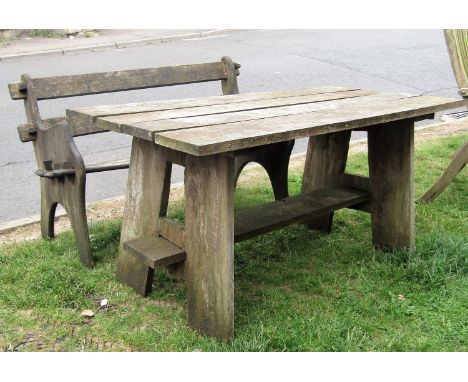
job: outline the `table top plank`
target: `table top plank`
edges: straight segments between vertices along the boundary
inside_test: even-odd
[[[156,133],[162,132],[196,128],[211,125],[222,125],[237,122],[252,121],[254,120],[314,112],[324,110],[332,110],[366,102],[378,103],[379,102],[386,102],[393,99],[409,97],[408,95],[400,94],[371,94],[360,97],[350,97],[345,99],[339,98],[313,103],[274,107],[266,109],[254,109],[246,111],[231,112],[227,113],[202,115],[193,117],[186,117],[155,121],[149,121],[126,125],[104,125],[108,128],[111,126],[112,130],[145,139],[154,141]]]
[[[99,117],[100,127],[102,128],[106,127],[105,122],[109,122],[109,126],[117,125],[134,125],[138,123],[188,117],[205,115],[209,115],[249,110],[311,103],[335,99],[357,97],[376,93],[370,91],[357,89],[348,91],[329,92],[291,97],[286,97],[263,100],[254,100],[246,102],[234,102],[222,104],[199,106],[166,110],[136,113]]]
[[[132,103],[116,105],[106,105],[78,108],[68,109],[66,114],[71,123],[77,127],[80,125],[89,126],[95,123],[96,119],[101,117],[127,114],[131,114],[196,107],[202,106],[219,105],[252,101],[303,96],[325,93],[359,90],[359,88],[330,86],[322,86],[324,87],[289,90],[284,90],[269,92],[257,92],[232,95],[227,95],[171,100],[156,101]]]
[[[70,125],[75,129],[90,122],[102,129],[109,129],[153,141],[158,144],[193,155],[207,155],[232,151],[255,146],[338,131],[354,129],[392,121],[425,116],[444,110],[463,106],[463,100],[424,96],[378,93],[361,89],[330,86],[312,89],[241,94],[180,100],[175,100],[73,109],[66,110]]]
[[[157,112],[132,114],[99,118],[96,123],[100,129],[111,130],[150,140],[154,140],[154,133],[164,131],[201,126],[209,124],[218,124],[230,122],[236,122],[259,118],[292,114],[321,109],[331,108],[335,105],[333,101],[344,99],[351,100],[374,94],[369,91],[356,90],[342,92],[326,93],[306,96],[285,98],[269,100],[254,101],[247,103],[236,103],[224,105],[217,105],[206,107],[198,107]]]
[[[155,133],[154,138],[155,143],[190,154],[200,156],[232,151],[250,147],[293,139],[296,139],[338,131],[353,129],[408,118],[414,118],[440,111],[463,106],[463,100],[423,96],[413,96],[415,97],[399,98],[383,102],[368,103],[368,101],[329,110],[314,111],[305,113],[214,125],[207,125],[195,128],[183,129]]]

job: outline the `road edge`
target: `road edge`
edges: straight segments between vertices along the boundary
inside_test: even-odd
[[[117,49],[121,49],[140,46],[170,42],[175,41],[192,38],[199,38],[217,35],[228,31],[231,29],[215,29],[213,30],[201,32],[176,35],[171,35],[159,37],[152,37],[139,39],[120,41],[116,41],[109,43],[104,43],[71,48],[43,50],[39,51],[0,56],[0,63],[6,63],[24,58],[37,57],[57,56],[80,53]]]

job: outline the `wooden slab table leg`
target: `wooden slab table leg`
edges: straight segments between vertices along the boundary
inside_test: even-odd
[[[185,179],[186,216],[185,220],[186,248],[185,272],[188,302],[188,321],[190,326],[205,334],[224,340],[232,339],[234,334],[234,272],[233,267],[234,247],[234,158],[220,155],[214,155],[203,157],[188,156],[187,161]]]
[[[310,137],[306,157],[303,177],[302,192],[305,193],[332,186],[338,185],[341,179],[339,175],[344,173],[347,160],[351,131],[344,131]],[[330,232],[333,218],[333,212],[325,215],[314,218],[306,223],[310,228],[319,230],[325,233]]]
[[[369,161],[372,231],[374,246],[385,250],[406,249],[413,249],[415,244],[415,217],[414,194],[414,122],[410,120],[403,120],[371,127],[368,131]]]
[[[158,223],[161,207],[165,208],[166,203],[162,198],[168,192],[164,192],[167,167],[167,154],[165,149],[151,142],[137,138],[133,138],[126,196],[117,264],[117,277],[123,282],[132,287],[141,295],[146,296],[151,290],[154,270],[149,267],[139,259],[126,251],[123,247],[124,242],[144,236],[158,236]]]

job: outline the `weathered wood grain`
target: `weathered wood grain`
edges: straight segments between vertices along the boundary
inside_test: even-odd
[[[460,90],[460,95],[468,98],[468,29],[448,29],[444,31],[446,43],[453,71]]]
[[[73,169],[73,176],[67,176],[51,179],[40,177],[41,197],[41,231],[43,238],[54,238],[54,217],[57,205],[61,204],[67,212],[76,240],[79,255],[82,263],[90,267],[94,265],[86,220],[85,197],[85,168],[83,160],[74,143],[67,125],[58,122],[46,128],[41,119],[34,86],[29,75],[22,75],[22,81],[28,84],[31,96],[24,100],[26,116],[29,123],[33,123],[37,128],[37,137],[33,144],[39,170],[46,171],[57,168],[64,169]]]
[[[98,117],[113,116],[129,114],[143,113],[157,111],[171,110],[214,105],[219,105],[260,100],[304,96],[315,94],[356,90],[360,89],[330,86],[324,87],[281,91],[248,93],[198,98],[193,98],[178,100],[169,100],[132,103],[120,105],[106,105],[90,107],[67,109],[67,117],[71,120],[70,125],[81,124],[88,125],[93,124]]]
[[[53,117],[53,118],[41,120],[43,121],[45,127],[52,126],[58,123],[64,123],[70,126],[71,132],[73,137],[77,137],[82,136],[108,132],[110,130],[103,130],[99,128],[94,124],[90,124],[69,125],[69,120],[65,117]],[[27,142],[32,141],[36,139],[37,129],[33,123],[25,123],[18,126],[18,131],[19,137],[21,142]]]
[[[323,134],[379,124],[397,120],[409,119],[460,106],[462,101],[453,99],[420,96],[381,102],[357,104],[348,107],[338,108],[328,111],[321,111],[247,121],[205,126],[197,128],[155,133],[155,143],[194,155],[200,156],[232,151],[271,143]]]
[[[67,211],[77,240],[78,250],[83,263],[92,267],[93,262],[86,218],[85,199],[86,173],[123,169],[128,167],[128,162],[112,163],[85,166],[82,158],[72,137],[103,132],[90,122],[75,120],[61,117],[42,120],[39,109],[38,100],[120,91],[220,80],[224,93],[238,93],[237,80],[240,65],[235,63],[228,57],[223,57],[220,62],[170,67],[53,77],[34,78],[24,73],[20,82],[9,85],[11,98],[24,100],[27,122],[17,127],[22,142],[32,141],[38,165],[36,174],[40,176],[41,192],[41,231],[44,238],[54,236],[54,216],[57,204],[62,204]],[[165,165],[166,170],[160,214],[165,215],[169,191],[171,163],[175,163],[183,165],[185,154],[166,150],[168,157]],[[147,280],[147,284],[151,285],[151,280]]]
[[[85,167],[85,173],[93,173],[111,171],[123,169],[127,169],[129,166],[129,160],[118,160],[114,161],[92,164],[90,164]],[[51,178],[58,178],[70,175],[75,175],[76,172],[74,168],[64,168],[62,169],[56,169],[46,170],[40,169],[36,170],[35,174],[42,177]]]
[[[376,93],[365,90],[350,90],[352,91],[334,92],[329,92],[302,96],[294,97],[277,98],[265,100],[254,100],[246,102],[235,102],[217,105],[201,106],[149,112],[145,113],[136,113],[105,117],[99,118],[99,122],[104,121],[121,126],[126,125],[135,125],[140,123],[165,120],[179,120],[183,121],[190,117],[199,117],[201,124],[208,124],[212,121],[208,118],[214,117],[220,118],[224,115],[234,112],[254,111],[260,109],[275,109],[279,107],[288,106],[302,105],[332,100],[346,98],[365,96]],[[106,126],[100,123],[100,127]],[[208,117],[207,121],[203,119]]]
[[[25,142],[32,141],[36,139],[37,129],[35,123],[26,123],[18,126],[18,130],[19,136],[21,142]],[[57,124],[68,124],[66,117],[55,117],[51,118],[43,119],[42,122],[45,129],[55,126]]]
[[[339,209],[351,207],[369,200],[369,192],[354,187],[344,186],[324,188],[310,192],[297,195],[280,200],[241,210],[235,212],[234,237],[236,243],[295,223]],[[185,248],[186,243],[185,236],[185,225],[166,218],[160,218],[160,235],[181,248]],[[366,188],[366,178],[356,181]],[[356,183],[351,179],[355,176],[346,174],[349,179],[347,183]]]
[[[369,192],[370,188],[369,183],[369,179],[368,177],[352,174],[344,173],[340,175],[340,179],[339,183],[341,186],[348,187],[362,191]],[[373,212],[372,211],[371,205],[368,199],[368,201],[358,204],[349,207],[349,208],[369,213]]]
[[[159,233],[160,235],[181,248],[185,248],[185,233],[183,224],[170,219],[165,217],[160,217],[159,222],[160,227],[159,228]]]
[[[289,161],[295,141],[285,141],[247,149],[228,154],[234,158],[235,168],[235,185],[244,167],[251,162],[255,162],[261,165],[267,173],[272,185],[275,200],[279,200],[289,196],[288,181],[288,175]]]
[[[191,327],[221,340],[231,340],[234,334],[234,252],[233,248],[234,240],[234,159],[227,156],[212,156],[202,157],[188,156],[185,175],[186,221],[185,231],[186,235],[186,254],[185,269],[188,305],[188,322]]]
[[[448,50],[452,66],[459,88],[459,94],[464,98],[466,107],[468,107],[468,29],[452,30],[444,30]],[[468,162],[468,141],[466,141],[462,147],[456,152],[451,161],[443,173],[430,189],[425,192],[418,201],[424,203],[428,203],[436,199],[448,186]]]
[[[143,237],[125,242],[124,242],[123,246],[126,251],[135,255],[149,267],[153,269],[160,267],[167,266],[185,260],[185,251],[181,248],[167,240],[161,237],[143,236]]]
[[[349,145],[351,134],[350,130],[309,137],[309,139],[303,175],[302,193],[307,193],[313,191],[340,185],[341,180],[341,176],[345,171]],[[319,230],[325,233],[331,230],[333,215],[333,210],[328,213],[310,220],[306,223],[310,228]]]
[[[237,81],[237,75],[239,75],[239,69],[241,65],[237,63],[233,62],[231,58],[227,56],[223,56],[221,60],[224,65],[225,73],[225,78],[221,79],[222,93],[225,95],[239,94],[239,91]]]
[[[342,173],[344,174],[341,174],[339,184],[343,186],[349,187],[368,192],[370,188],[369,187],[369,178],[365,176],[358,175],[346,173]]]
[[[237,211],[235,215],[235,238],[236,242],[248,239],[257,235],[262,234],[308,219],[330,213],[330,212],[364,202],[368,200],[369,193],[355,189],[342,187],[329,187],[290,197],[282,200],[264,204],[255,207]]]
[[[223,105],[215,105],[207,107],[199,107],[157,112],[134,114],[99,118],[96,123],[97,128],[120,132],[145,139],[153,140],[156,132],[193,128],[208,125],[221,124],[297,114],[318,110],[324,110],[336,108],[342,103],[331,101],[345,99],[351,103],[362,97],[372,94],[374,92],[359,90],[346,92],[336,92],[297,97],[292,97],[269,100],[253,101],[246,103],[235,103]],[[387,100],[405,96],[401,95],[379,95],[369,98],[369,102],[375,102],[383,99]]]
[[[34,78],[33,83],[36,90],[37,99],[42,100],[105,93],[127,90],[131,90],[160,87],[171,85],[223,80],[227,78],[224,62],[209,63],[142,69],[119,71],[58,76],[52,77]],[[10,83],[9,88],[11,99],[25,99],[27,90],[24,83]]]
[[[410,120],[403,120],[372,127],[368,131],[368,142],[369,150],[368,154],[371,202],[372,210],[371,217],[373,241],[375,246],[385,250],[414,249],[415,243],[415,217],[414,194],[414,123]]]
[[[165,175],[166,170],[167,150],[150,142],[136,138],[133,139],[126,195],[117,264],[117,277],[123,282],[132,287],[143,296],[147,295],[151,290],[154,270],[127,250],[123,244],[128,241],[145,236],[157,237],[159,233],[159,217],[163,194]]]

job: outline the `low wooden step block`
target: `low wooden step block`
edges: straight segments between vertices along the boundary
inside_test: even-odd
[[[128,241],[123,244],[125,250],[127,250],[137,256],[151,268],[153,269],[158,266],[165,266],[180,262],[185,260],[185,250],[179,247],[162,237],[157,237],[145,236],[140,238]]]
[[[342,208],[350,207],[368,200],[370,196],[368,192],[349,187],[334,187],[314,191],[307,193],[294,196],[277,201],[242,210],[237,211],[235,215],[235,241],[237,242],[287,226],[304,220],[326,214]]]

